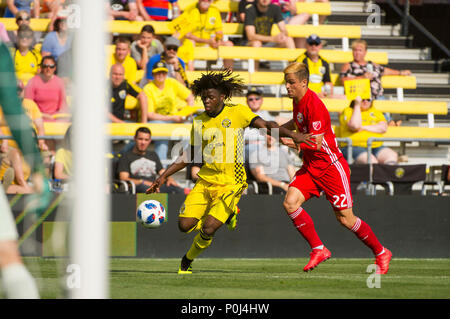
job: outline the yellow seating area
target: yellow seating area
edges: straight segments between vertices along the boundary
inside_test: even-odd
[[[153,138],[170,138],[177,139],[189,137],[191,125],[189,124],[153,124],[131,123],[122,124],[120,123],[109,123],[107,126],[107,132],[112,136],[118,137],[133,136],[138,127],[145,126],[151,129]],[[394,127],[389,126],[387,132],[382,136],[388,138],[450,138],[450,127],[437,127],[433,128],[425,127],[410,127],[406,126]],[[45,122],[44,125],[47,136],[63,136],[69,124],[70,123]]]
[[[302,13],[316,14],[323,15],[331,15],[331,4],[328,2],[297,2],[297,14]],[[225,0],[215,0],[212,5],[217,8],[221,12],[238,12],[239,1]],[[197,2],[197,0],[180,0],[178,1],[181,11],[185,10],[189,6]]]
[[[323,38],[361,38],[361,30],[360,26],[346,25],[320,25],[316,26],[312,25],[287,25],[287,29],[290,36],[297,37],[306,37],[313,33],[314,33]],[[148,22],[140,21],[117,21],[107,21],[107,27],[109,32],[123,34],[138,34],[144,25],[149,24]],[[170,22],[156,21],[152,21],[150,24],[154,27],[156,34],[166,35],[174,33],[170,26]],[[223,30],[225,35],[242,35],[243,31],[243,24],[237,23],[223,23]],[[50,20],[48,19],[30,19],[30,27],[35,31],[47,31]],[[7,30],[17,30],[17,26],[14,18],[0,18],[0,22],[2,22]],[[272,30],[273,35],[277,34],[279,31],[277,26],[274,26]]]

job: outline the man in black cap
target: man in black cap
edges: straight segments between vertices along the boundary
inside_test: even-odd
[[[180,40],[172,36],[170,36],[165,40],[164,45],[164,52],[160,54],[152,56],[148,62],[147,67],[146,74],[146,78],[149,83],[153,80],[153,76],[152,71],[155,64],[161,61],[167,64],[168,72],[168,77],[177,79],[178,81],[188,87],[188,82],[186,74],[186,65],[184,61],[180,58],[177,55],[178,48],[181,46]]]
[[[306,49],[305,53],[298,57],[295,61],[304,63],[308,67],[310,76],[309,77],[309,82],[308,87],[317,94],[320,98],[329,97],[333,95],[333,85],[331,81],[330,71],[330,67],[328,62],[319,55],[319,53],[323,46],[323,42],[320,37],[315,34],[311,34],[306,40]]]

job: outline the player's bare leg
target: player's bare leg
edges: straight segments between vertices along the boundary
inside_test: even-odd
[[[323,244],[316,232],[313,221],[309,215],[301,206],[305,201],[305,198],[301,191],[294,187],[289,187],[283,205],[288,215],[296,228],[309,244],[312,250],[310,254],[310,260],[303,270],[305,271],[309,271],[317,267],[320,263],[325,261],[331,257],[331,253]]]
[[[343,226],[355,233],[356,236],[366,245],[371,249],[374,254],[376,259],[375,262],[378,267],[377,273],[384,274],[388,272],[389,267],[389,263],[392,257],[392,253],[388,249],[383,247],[380,243],[375,235],[369,225],[353,214],[352,208],[348,208],[340,211],[335,211],[336,218]]]
[[[13,299],[35,299],[39,298],[39,292],[34,279],[25,267],[19,254],[18,244],[15,240],[7,240],[3,241],[0,241],[0,267],[3,286],[7,297]]]

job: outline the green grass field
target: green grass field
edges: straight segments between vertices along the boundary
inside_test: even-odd
[[[280,299],[352,298],[350,299],[369,298],[408,299],[412,298],[435,299],[450,299],[450,259],[393,259],[389,273],[381,277],[379,281],[380,288],[368,288],[367,281],[373,284],[377,283],[373,276],[373,272],[366,272],[368,266],[373,263],[373,259],[330,259],[311,272],[305,273],[301,270],[306,263],[306,259],[199,259],[193,262],[193,275],[177,275],[179,259],[144,259],[112,258],[110,266],[110,298],[187,299]],[[64,259],[25,258],[26,263],[38,282],[43,298],[63,298],[62,288],[65,283],[60,276],[65,270]]]

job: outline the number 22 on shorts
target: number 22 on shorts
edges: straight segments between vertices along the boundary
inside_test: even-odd
[[[348,206],[347,200],[347,196],[344,194],[340,194],[342,195],[333,195],[333,206],[337,208],[343,208]]]

